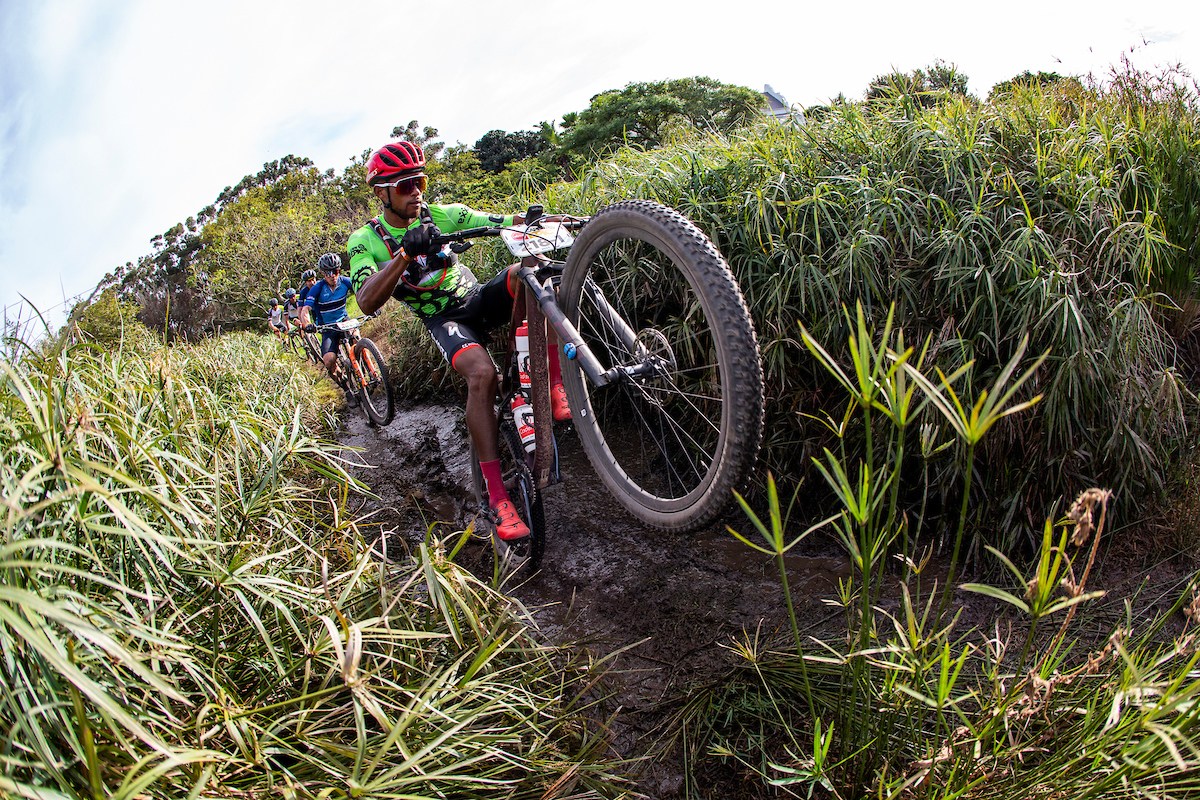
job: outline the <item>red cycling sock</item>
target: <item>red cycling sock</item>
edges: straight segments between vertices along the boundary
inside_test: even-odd
[[[563,383],[559,355],[559,349],[554,343],[548,343],[547,349],[549,382],[551,386],[559,385]]]
[[[490,507],[496,507],[499,503],[509,500],[508,494],[503,482],[500,460],[485,461],[479,461],[481,471],[487,487]]]

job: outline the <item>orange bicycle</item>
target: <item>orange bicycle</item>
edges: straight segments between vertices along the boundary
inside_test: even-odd
[[[359,329],[365,321],[372,317],[349,318],[329,325],[318,326],[318,330],[340,332],[337,356],[341,386],[346,392],[357,396],[371,426],[389,424],[395,415],[394,395],[384,360],[377,347],[371,339],[361,336]]]

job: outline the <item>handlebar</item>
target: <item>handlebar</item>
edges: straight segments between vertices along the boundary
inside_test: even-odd
[[[341,332],[348,332],[361,326],[369,320],[379,316],[379,312],[358,317],[350,318],[333,323],[318,325],[315,326],[318,331],[333,330]]]
[[[452,245],[465,242],[472,239],[499,236],[503,230],[520,230],[544,218],[541,206],[535,205],[529,208],[526,215],[526,222],[519,225],[507,226],[482,226],[449,233],[442,233],[431,238],[431,248],[439,249],[447,244],[452,244],[451,249],[456,252],[461,252],[467,248],[457,249]],[[590,217],[573,217],[569,215],[553,215],[567,218],[558,221],[572,231],[581,229],[588,221]]]

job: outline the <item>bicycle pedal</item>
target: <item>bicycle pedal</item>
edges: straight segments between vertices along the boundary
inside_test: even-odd
[[[528,564],[532,555],[532,537],[527,536],[514,540],[506,541],[493,534],[492,543],[496,557],[500,565],[502,573],[512,573],[520,570]]]

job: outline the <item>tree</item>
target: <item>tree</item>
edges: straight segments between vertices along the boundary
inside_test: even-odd
[[[1026,70],[1008,80],[995,84],[987,96],[989,101],[1011,94],[1016,88],[1048,87],[1066,79],[1063,76],[1055,72],[1040,71],[1036,74]]]
[[[902,97],[911,97],[919,107],[931,107],[954,97],[968,98],[968,78],[952,64],[947,64],[939,59],[933,65],[907,73],[897,71],[877,77],[868,86],[865,97],[868,101],[896,99]]]
[[[393,139],[400,139],[409,141],[421,147],[425,154],[427,160],[437,159],[445,146],[443,142],[434,140],[438,135],[438,129],[426,125],[422,130],[417,120],[412,120],[404,127],[394,127],[391,135]]]
[[[475,144],[473,149],[483,170],[493,173],[500,173],[509,163],[536,156],[550,146],[543,133],[535,131],[524,131],[509,133],[502,130],[492,130],[482,136]]]
[[[631,83],[621,90],[611,90],[594,96],[589,107],[569,122],[564,118],[563,146],[568,155],[587,158],[627,145],[648,148],[662,146],[665,131],[679,119],[695,127],[726,131],[746,123],[761,114],[763,99],[760,93],[745,87],[723,84],[706,76],[650,83]]]
[[[149,331],[137,318],[139,309],[135,304],[119,299],[116,289],[108,288],[86,302],[77,304],[70,313],[67,327],[77,336],[112,350],[127,340],[144,341],[149,338]]]

